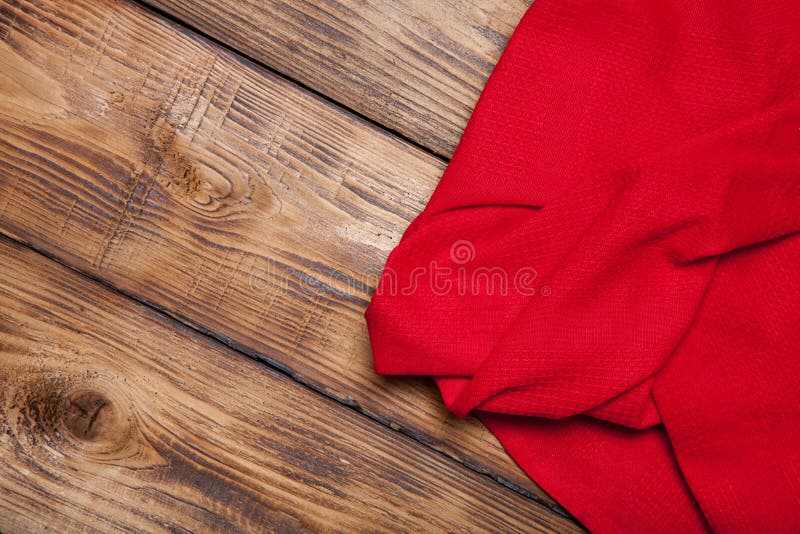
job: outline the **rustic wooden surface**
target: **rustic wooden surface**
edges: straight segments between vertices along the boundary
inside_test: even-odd
[[[527,496],[523,504],[530,509],[554,504],[509,458],[492,435],[473,419],[463,421],[448,415],[432,385],[416,379],[385,379],[373,374],[362,313],[388,253],[431,192],[446,163],[284,79],[135,4],[113,1],[0,0],[0,231],[227,345],[232,349],[277,368],[308,389],[337,401],[372,426],[397,428],[427,448],[440,451],[473,471],[490,475],[477,480],[498,492],[496,480]]]
[[[531,0],[331,0],[313,2],[277,0],[202,0],[143,0],[150,4],[260,61],[441,155],[451,155],[483,86],[513,30],[529,5]]]
[[[3,334],[0,357],[0,532],[28,532],[54,526],[71,531],[122,529],[155,531],[358,530],[370,524],[370,530],[388,532],[425,530],[550,531],[570,529],[570,523],[507,488],[495,484],[401,434],[387,429],[263,366],[32,251],[0,237],[0,322]]]

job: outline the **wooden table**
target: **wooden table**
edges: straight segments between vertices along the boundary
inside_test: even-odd
[[[486,79],[528,3],[523,0],[152,0],[138,3],[113,0],[0,0],[0,475],[0,532],[61,531],[576,531],[581,528],[514,464],[477,420],[449,416],[430,382],[375,376],[362,315],[389,251],[432,192]]]

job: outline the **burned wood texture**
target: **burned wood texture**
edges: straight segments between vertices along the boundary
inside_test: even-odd
[[[374,374],[362,315],[388,253],[412,218],[422,209],[444,167],[444,162],[302,89],[134,4],[111,1],[4,0],[0,8],[0,231],[253,357],[281,369],[297,381],[498,480],[504,480],[543,502],[552,503],[507,456],[494,437],[474,419],[462,421],[448,414],[431,384],[415,379],[385,379]]]

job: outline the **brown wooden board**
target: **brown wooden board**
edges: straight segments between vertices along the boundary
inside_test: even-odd
[[[452,154],[478,96],[514,28],[530,4],[530,0],[331,0],[313,2],[294,0],[144,0],[184,22],[374,120],[445,156]]]
[[[368,339],[362,314],[389,250],[431,193],[444,164],[429,155],[132,4],[110,1],[2,0],[0,10],[0,230],[252,356],[272,363],[299,381],[478,470],[551,503],[502,450],[495,438],[474,419],[463,421],[448,414],[431,384],[419,379],[382,378],[373,373]]]
[[[551,531],[574,530],[573,524],[544,507],[327,398],[256,362],[31,250],[0,237],[0,395],[0,532],[63,531],[308,531]]]

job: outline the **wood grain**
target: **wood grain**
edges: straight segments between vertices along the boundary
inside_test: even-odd
[[[531,0],[330,0],[312,2],[293,0],[143,0],[177,18],[372,119],[445,156],[451,155],[483,86],[513,30],[529,5]]]
[[[0,239],[0,359],[0,532],[44,531],[55,526],[68,531],[321,531],[549,531],[573,529],[570,523],[537,504],[348,409],[247,358],[28,249]]]
[[[270,362],[299,381],[437,449],[479,471],[528,491],[536,498],[551,502],[510,459],[493,436],[474,419],[463,421],[448,414],[431,384],[417,379],[387,379],[373,374],[369,345],[362,314],[387,255],[415,214],[421,209],[444,167],[438,160],[133,5],[110,1],[2,0],[0,12],[0,230],[191,325],[256,358]]]

